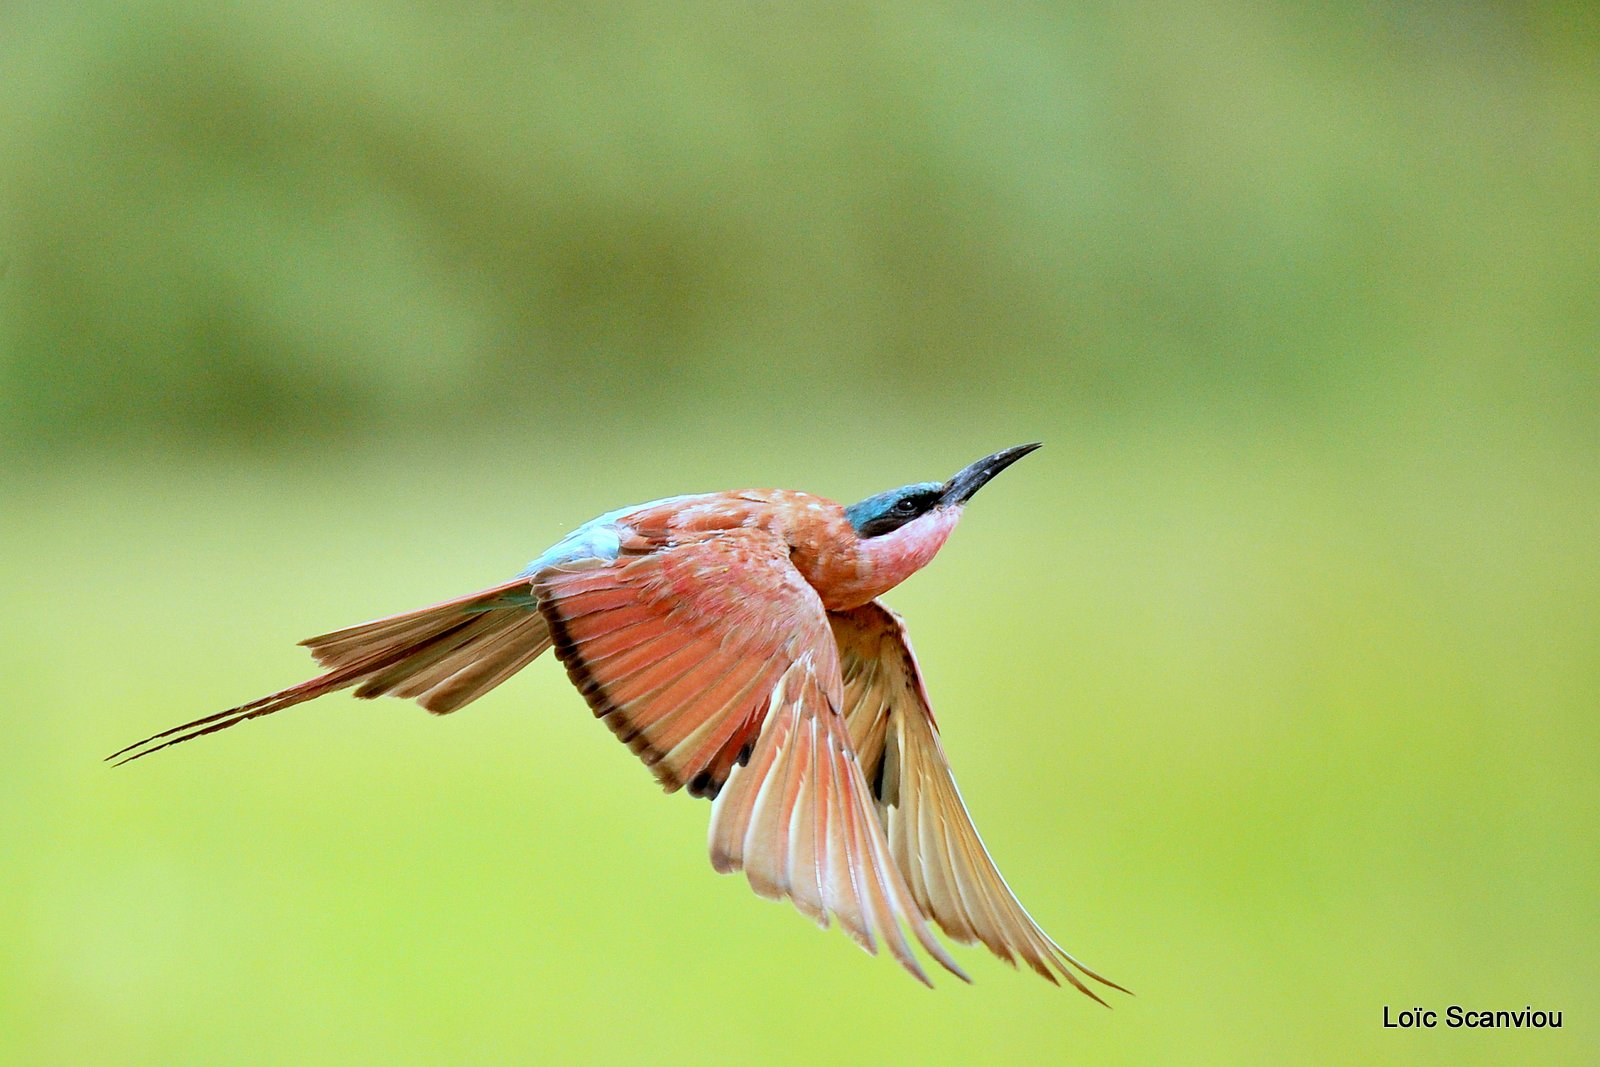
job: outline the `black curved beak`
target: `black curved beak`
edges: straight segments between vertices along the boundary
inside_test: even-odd
[[[1010,447],[974,462],[957,473],[945,485],[940,503],[944,506],[959,506],[964,504],[980,489],[1002,471],[1019,459],[1042,446],[1037,442]]]

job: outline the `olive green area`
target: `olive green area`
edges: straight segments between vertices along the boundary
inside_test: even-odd
[[[1156,4],[1109,12],[1039,5],[451,5],[354,2],[12,4],[0,17],[0,648],[7,739],[0,780],[0,1060],[8,1064],[565,1063],[1594,1063],[1600,939],[1600,24],[1591,5]],[[983,490],[941,557],[889,598],[908,618],[964,794],[999,865],[1040,924],[1093,967],[1138,992],[1109,1011],[969,948],[957,951],[976,982],[932,991],[708,867],[704,802],[664,796],[546,660],[455,717],[337,695],[113,771],[99,757],[140,736],[307,677],[300,637],[499,582],[578,522],[621,504],[679,492],[779,484],[851,501],[1031,439],[1047,444]],[[1559,1032],[1385,1031],[1382,1012],[1449,1007],[1563,1010]]]

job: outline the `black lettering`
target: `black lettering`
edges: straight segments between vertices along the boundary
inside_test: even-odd
[[[1445,1010],[1446,1025],[1452,1028],[1560,1028],[1562,1024],[1562,1013],[1557,1011],[1534,1010],[1529,1004],[1520,1010],[1467,1010],[1458,1005],[1451,1005]],[[1406,1013],[1402,1013],[1402,1020],[1398,1025],[1405,1026],[1403,1019]]]

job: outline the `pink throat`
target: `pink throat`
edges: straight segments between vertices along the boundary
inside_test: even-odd
[[[855,580],[847,583],[828,599],[830,609],[840,610],[865,603],[888,591],[931,561],[948,538],[962,514],[959,507],[939,507],[890,533],[862,540],[859,545]]]

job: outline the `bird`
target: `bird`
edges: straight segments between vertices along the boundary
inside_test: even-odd
[[[1127,993],[1068,954],[1035,923],[1003,879],[976,831],[952,775],[918,663],[901,618],[880,597],[930,562],[947,540],[974,494],[1040,443],[1009,447],[971,463],[945,481],[907,484],[846,506],[806,492],[762,489],[675,496],[605,513],[570,532],[509,581],[457,598],[303,640],[325,673],[257,700],[162,731],[106,757],[119,764],[354,686],[354,697],[408,697],[439,716],[464,708],[551,649],[590,708],[647,766],[663,788],[712,801],[708,848],[718,873],[743,871],[756,894],[790,902],[824,928],[833,920],[870,954],[879,942],[916,980],[932,985],[910,942],[962,981],[972,981],[930,929],[932,923],[958,944],[980,942],[998,957],[1107,1003],[1084,979]]]

